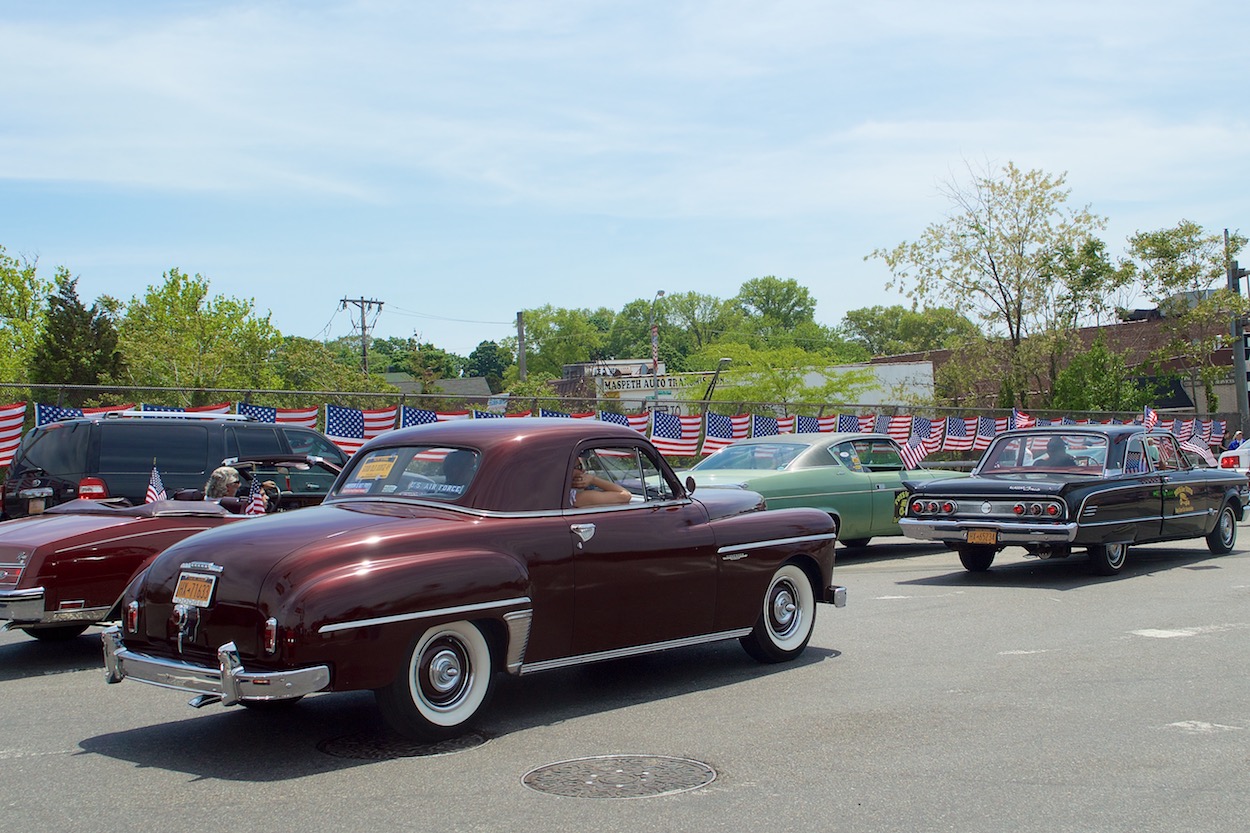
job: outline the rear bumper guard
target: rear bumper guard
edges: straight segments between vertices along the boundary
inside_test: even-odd
[[[237,648],[232,641],[217,649],[218,667],[213,667],[148,655],[126,649],[122,640],[120,627],[114,625],[103,632],[105,679],[110,685],[128,679],[196,694],[190,704],[197,707],[219,702],[227,706],[244,701],[272,701],[298,698],[324,689],[330,684],[329,666],[319,666],[275,672],[250,672],[244,669]]]
[[[1002,544],[1024,545],[1029,544],[1061,544],[1074,542],[1079,526],[1074,522],[1058,524],[1039,525],[989,521],[983,522],[968,520],[938,520],[901,518],[898,523],[904,535],[913,539],[961,543],[966,542],[969,529],[994,529],[997,534],[997,543]]]

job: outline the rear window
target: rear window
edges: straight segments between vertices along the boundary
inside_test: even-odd
[[[258,425],[239,429],[227,428],[227,456],[242,458],[277,455],[286,453],[276,428]]]
[[[352,469],[330,497],[389,496],[426,500],[455,501],[467,490],[478,468],[479,454],[476,450],[426,446],[384,448],[356,455],[352,460]]]
[[[75,424],[53,425],[30,431],[22,441],[15,455],[10,474],[17,474],[33,469],[41,469],[52,475],[81,475],[86,469],[90,431],[90,425],[79,423]]]
[[[100,425],[100,472],[147,472],[154,466],[163,474],[171,473],[206,474],[208,470],[208,454],[209,438],[207,426],[194,424],[161,425],[149,424],[104,423]]]

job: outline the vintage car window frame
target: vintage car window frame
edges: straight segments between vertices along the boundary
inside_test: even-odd
[[[457,446],[416,444],[412,445],[380,447],[353,456],[348,468],[334,490],[326,497],[337,499],[374,499],[383,498],[407,501],[431,501],[440,505],[451,503],[461,498],[469,489],[480,468],[481,454],[476,448]],[[475,459],[472,474],[465,484],[448,484],[442,466],[448,457],[459,451],[472,453]],[[413,464],[429,465],[429,472],[413,470]],[[374,483],[362,490],[352,483]],[[415,488],[418,483],[429,483],[429,488]],[[377,475],[370,478],[360,478],[361,473]]]
[[[834,455],[840,458],[840,462],[849,470],[856,473],[864,473],[867,471],[859,456],[855,445],[855,441],[849,440],[838,444],[833,450]]]
[[[633,496],[642,500],[632,500],[628,503],[577,507],[571,506],[567,488],[562,503],[565,512],[595,512],[624,510],[641,507],[652,507],[665,504],[690,502],[680,483],[665,469],[646,447],[632,443],[614,444],[592,441],[580,443],[570,461],[568,477],[570,483],[574,461],[604,452],[604,459],[628,450],[633,458],[633,466],[629,473],[631,478],[636,476],[644,494]],[[647,474],[643,466],[644,459],[651,469],[663,482],[665,489],[658,498],[647,498]],[[614,476],[625,469],[617,469],[611,473],[613,482],[620,483],[627,478]],[[605,467],[591,470],[605,473]]]
[[[850,441],[856,448],[857,457],[863,469],[869,472],[884,471],[900,471],[905,469],[905,465],[898,448],[892,441],[879,438],[867,438]],[[875,458],[883,452],[893,455],[895,462],[875,462]],[[866,451],[867,455],[860,451],[860,446]],[[865,462],[865,456],[874,462]]]
[[[1146,434],[1144,440],[1147,450],[1152,448],[1158,450],[1158,456],[1150,458],[1152,465],[1156,471],[1164,472],[1188,470],[1190,468],[1188,458],[1181,450],[1174,437],[1169,434]]]

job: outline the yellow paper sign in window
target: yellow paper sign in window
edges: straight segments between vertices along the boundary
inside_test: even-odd
[[[388,455],[386,456],[375,456],[363,463],[355,475],[355,480],[382,480],[388,477],[398,461],[398,455]]]

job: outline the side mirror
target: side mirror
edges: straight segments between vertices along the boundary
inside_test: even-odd
[[[695,492],[696,487],[696,483],[692,476],[687,476],[685,482],[685,486],[687,491],[687,495],[690,496]]]

